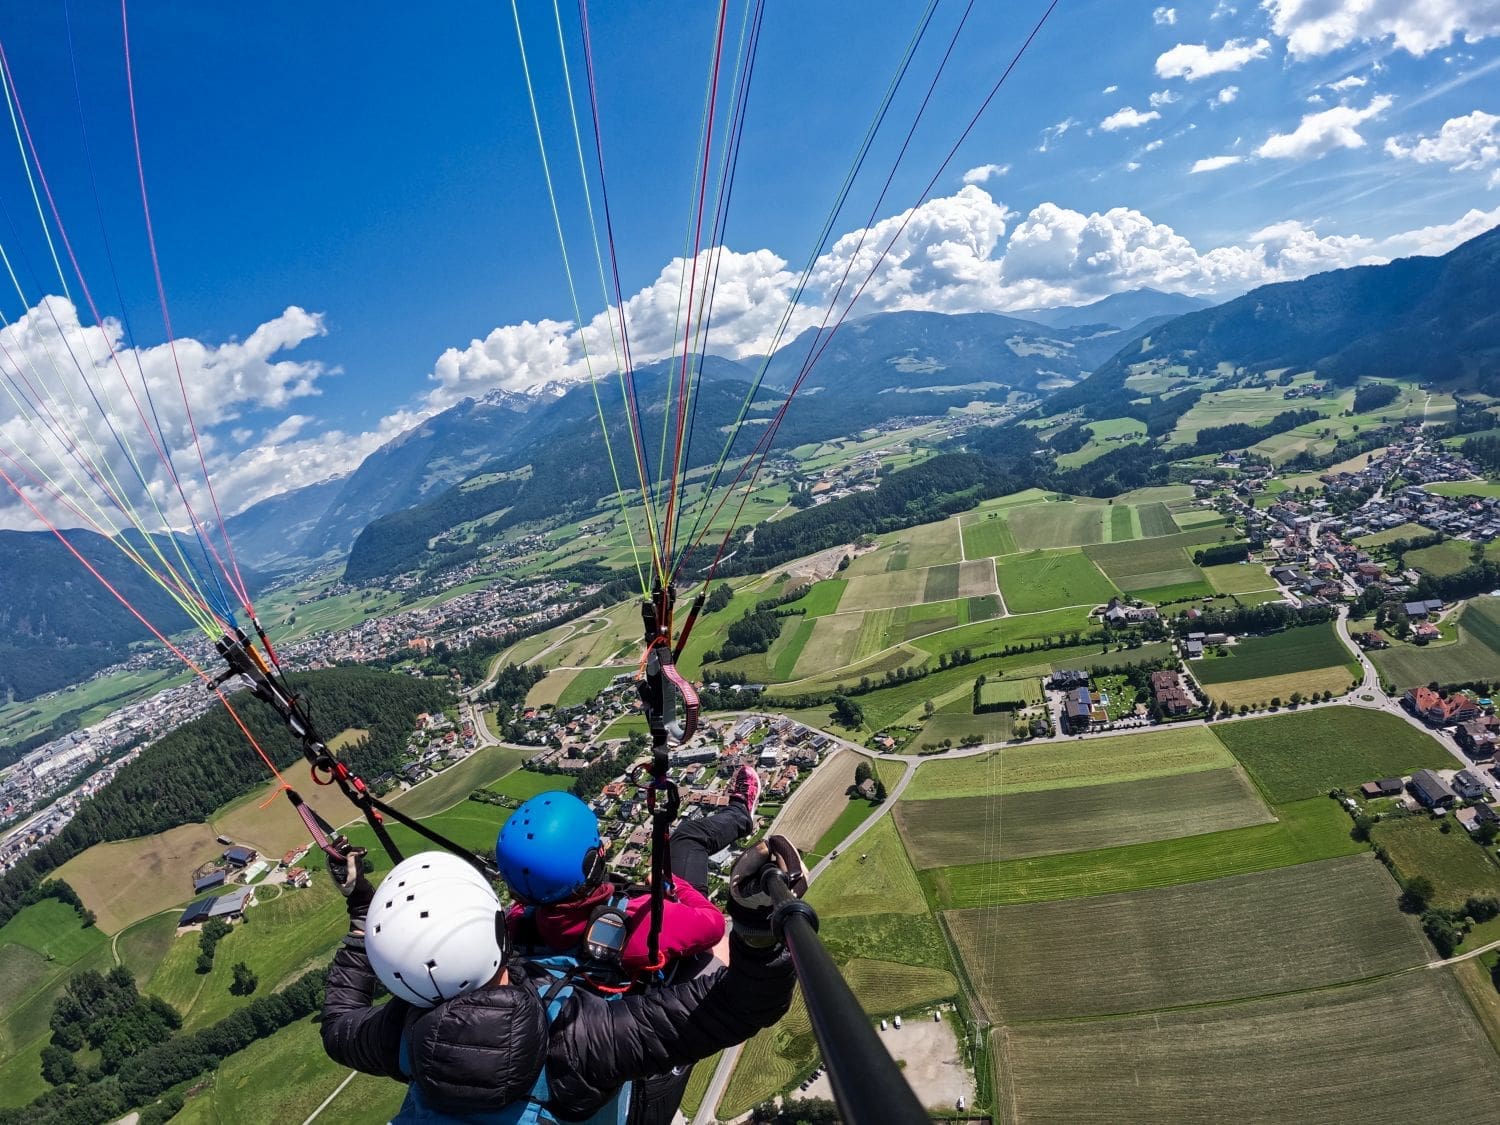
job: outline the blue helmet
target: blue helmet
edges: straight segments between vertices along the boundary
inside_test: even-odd
[[[545,792],[524,802],[501,827],[495,848],[498,868],[513,895],[529,904],[544,905],[562,902],[601,883],[605,872],[604,850],[596,816],[584,802],[566,791]]]

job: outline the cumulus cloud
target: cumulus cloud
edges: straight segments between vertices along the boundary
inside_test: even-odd
[[[1234,102],[1238,95],[1239,89],[1237,86],[1231,85],[1223,88],[1212,98],[1212,105],[1226,105]]]
[[[1158,25],[1168,26],[1176,24],[1177,14],[1175,8],[1167,7],[1156,7],[1152,12],[1153,22]]]
[[[1119,88],[1117,84],[1112,84],[1103,89],[1102,94],[1105,95],[1110,95],[1116,93]]]
[[[1149,95],[1149,103],[1152,108],[1157,108],[1174,103],[1179,100],[1179,96],[1176,92],[1169,90],[1161,90],[1163,91],[1154,92]]]
[[[1011,169],[1011,164],[988,163],[970,169],[963,173],[962,180],[963,184],[983,184],[994,178],[1001,177],[1008,174]]]
[[[1460,39],[1470,43],[1500,33],[1500,5],[1493,0],[1262,0],[1262,6],[1270,13],[1272,30],[1287,41],[1287,50],[1295,57],[1322,56],[1355,42],[1390,40],[1398,47],[1418,57]]]
[[[1341,93],[1353,89],[1364,87],[1368,82],[1367,78],[1356,75],[1350,75],[1328,84],[1328,88]]]
[[[1130,106],[1126,106],[1102,120],[1099,126],[1102,130],[1109,132],[1140,127],[1160,118],[1160,113],[1154,110],[1142,112]]]
[[[1272,135],[1256,151],[1259,156],[1275,159],[1314,159],[1341,148],[1360,148],[1366,143],[1356,126],[1381,114],[1393,103],[1391,96],[1376,96],[1363,110],[1348,106],[1340,106],[1312,114],[1304,115],[1297,129],[1290,133]]]
[[[1143,152],[1152,152],[1162,147],[1165,143],[1163,139],[1158,138],[1147,143],[1144,147]]]
[[[1155,64],[1155,73],[1162,78],[1182,77],[1192,82],[1217,74],[1236,71],[1253,61],[1264,57],[1269,53],[1270,43],[1262,37],[1252,42],[1245,40],[1230,40],[1216,50],[1204,44],[1178,44],[1159,56]]]
[[[1190,169],[1190,174],[1197,174],[1207,172],[1216,171],[1242,162],[1243,158],[1237,155],[1220,155],[1197,160]]]
[[[1500,116],[1476,110],[1469,114],[1447,120],[1435,135],[1423,137],[1404,143],[1396,138],[1388,138],[1384,149],[1390,156],[1426,164],[1445,164],[1453,171],[1496,169],[1491,175],[1490,187],[1500,183],[1500,122]]]
[[[153,441],[174,455],[183,490],[195,512],[204,518],[213,508],[194,450],[194,424],[224,511],[231,512],[250,500],[234,486],[230,471],[241,444],[255,433],[248,419],[261,411],[283,412],[298,400],[318,395],[318,382],[335,371],[318,361],[285,358],[300,345],[327,332],[321,315],[293,306],[255,329],[247,338],[214,345],[186,336],[169,345],[129,348],[120,324],[109,318],[101,325],[82,325],[76,307],[64,297],[46,296],[0,332],[0,373],[12,388],[29,388],[30,393],[0,398],[0,445],[11,459],[5,465],[31,483],[26,494],[49,515],[77,527],[90,518],[109,530],[125,525],[121,505],[149,510],[154,495],[171,527],[186,528],[192,523]],[[0,500],[0,526],[37,527],[36,520],[8,489]],[[59,507],[39,480],[50,475],[67,495],[83,501],[81,517]],[[271,428],[276,440],[288,440],[310,422],[306,415],[295,414]],[[116,439],[116,432],[140,466],[144,484]],[[187,403],[178,383],[179,365]],[[154,530],[162,524],[152,511]]]

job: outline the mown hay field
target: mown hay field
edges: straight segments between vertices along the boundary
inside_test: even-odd
[[[1264,566],[1256,563],[1229,563],[1202,568],[1202,572],[1216,592],[1228,594],[1244,593],[1276,589],[1275,583]]]
[[[463,760],[393,799],[392,803],[408,815],[421,819],[442,812],[464,801],[468,794],[476,789],[485,787],[519,768],[529,751],[498,746],[489,746],[478,750]]]
[[[1114,585],[1087,556],[1076,550],[1059,550],[1013,555],[996,560],[1001,593],[1011,613],[1022,614],[1069,606],[1091,606],[1105,602],[1119,592]]]
[[[63,865],[56,875],[73,886],[87,907],[96,913],[100,930],[114,934],[134,922],[190,899],[192,890],[191,874],[201,863],[218,858],[225,849],[216,842],[214,829],[205,824],[186,824],[149,837],[93,845]]]
[[[1084,551],[1120,589],[1132,592],[1182,585],[1187,586],[1204,583],[1203,574],[1191,561],[1190,551],[1201,544],[1217,542],[1220,532],[1210,526],[1188,531],[1130,542],[1089,546]]]
[[[1014,553],[1019,549],[1003,514],[996,512],[981,514],[975,513],[963,518],[963,544],[965,556],[970,560]]]
[[[1451,768],[1454,760],[1437,741],[1392,714],[1354,707],[1322,707],[1272,717],[1219,724],[1214,732],[1242,764],[1272,805],[1325,794],[1334,787],[1354,788],[1368,780],[1407,774],[1416,768]]]
[[[1404,558],[1406,565],[1424,574],[1442,577],[1459,573],[1471,565],[1470,557],[1473,544],[1463,541],[1450,539],[1435,545],[1407,552]]]
[[[1296,692],[1308,698],[1326,691],[1336,696],[1344,695],[1358,683],[1358,678],[1348,669],[1341,667],[1330,667],[1290,674],[1204,685],[1204,692],[1215,706],[1227,703],[1231,708],[1268,706],[1279,699],[1281,705],[1287,704]],[[1191,667],[1196,670],[1197,661]]]
[[[1365,849],[1349,836],[1349,819],[1339,806],[1323,797],[1274,808],[1277,822],[1206,834],[1088,851],[923,870],[921,879],[935,908],[948,909],[1047,901],[1195,882],[1355,854]]]
[[[865,576],[851,577],[839,603],[842,611],[873,610],[920,603],[928,580],[928,570],[923,568],[901,570]]]
[[[1423,972],[1363,984],[1193,1010],[1103,1020],[1019,1025],[996,1031],[994,1040],[1001,1099],[1013,1121],[1193,1122],[1231,1120],[1332,1122],[1350,1120],[1403,1125],[1432,1116],[1434,1091],[1441,1091],[1442,1117],[1446,1121],[1490,1122],[1500,1090],[1500,1061],[1452,980],[1446,974]]]
[[[922,869],[1097,849],[1214,832],[1272,822],[1273,816],[1238,769],[1219,769],[1138,781],[998,795],[937,800],[899,801],[894,813],[915,867]]]
[[[1006,518],[1019,550],[1024,552],[1037,550],[1078,546],[1103,542],[1107,537],[1106,525],[1110,517],[1109,508],[1100,502],[1069,501],[1019,507],[1007,513]]]
[[[926,800],[1088,786],[1111,781],[1131,781],[1234,766],[1235,760],[1209,727],[1192,726],[1062,743],[1045,743],[1009,747],[984,755],[923,763],[903,796],[903,801]]]
[[[40,1077],[38,1055],[46,1040],[54,1001],[72,974],[88,967],[107,969],[112,965],[106,935],[96,927],[84,928],[74,908],[49,897],[22,909],[0,929],[0,1079],[0,1105],[22,1104],[46,1088]]]
[[[799,849],[810,849],[839,817],[849,803],[845,795],[848,788],[854,784],[856,766],[865,759],[851,750],[839,749],[818,766],[811,778],[800,785],[776,820],[776,831],[785,836]]]
[[[1384,680],[1402,690],[1432,681],[1447,683],[1500,679],[1500,598],[1478,597],[1468,603],[1458,617],[1458,639],[1452,643],[1421,646],[1399,643],[1387,650],[1370,652],[1370,656]]]
[[[1380,862],[1366,854],[1184,885],[1059,901],[949,912],[944,917],[987,1012],[1008,1022],[1121,1014],[1220,1002],[1365,979],[1425,963],[1431,955],[1417,920],[1396,907],[1398,888]]]
[[[1348,669],[1347,679],[1355,678],[1351,667],[1355,658],[1338,637],[1332,621],[1319,624],[1294,627],[1269,635],[1243,637],[1225,650],[1227,655],[1220,657],[1207,656],[1189,665],[1194,676],[1201,684],[1212,685],[1283,675],[1332,667]]]
[[[1469,897],[1500,897],[1500,867],[1490,850],[1482,846],[1465,831],[1449,823],[1449,832],[1440,831],[1444,825],[1425,815],[1397,819],[1384,819],[1373,827],[1371,841],[1385,850],[1396,871],[1406,880],[1423,875],[1433,883],[1433,905],[1445,909],[1459,909]]]

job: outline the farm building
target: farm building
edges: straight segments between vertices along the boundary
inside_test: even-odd
[[[1361,793],[1367,799],[1397,796],[1402,792],[1404,787],[1402,779],[1398,777],[1381,779],[1365,783],[1361,787]]]
[[[1408,788],[1420,803],[1429,809],[1450,808],[1456,803],[1457,797],[1452,788],[1437,774],[1431,770],[1423,769],[1415,772],[1408,784]]]
[[[1053,672],[1049,685],[1055,690],[1067,690],[1082,686],[1087,686],[1090,678],[1086,671],[1073,669],[1059,669]]]
[[[1443,602],[1438,599],[1429,599],[1429,600],[1404,603],[1403,610],[1409,620],[1416,621],[1425,620],[1428,616],[1440,613],[1443,608]]]
[[[181,927],[200,923],[214,917],[232,920],[242,917],[246,909],[255,904],[255,893],[253,888],[245,887],[217,896],[210,896],[193,901],[179,918],[177,925]]]
[[[204,892],[224,885],[227,873],[224,868],[220,867],[196,874],[193,879],[194,894],[200,894]]]
[[[245,867],[255,862],[258,858],[258,854],[255,849],[242,845],[234,845],[226,849],[223,856],[225,862],[235,867]]]
[[[292,867],[287,871],[286,882],[288,886],[301,888],[311,885],[311,873],[304,867]]]
[[[1473,808],[1461,808],[1454,815],[1455,820],[1468,832],[1473,833],[1477,831],[1479,826],[1479,819],[1477,810]]]

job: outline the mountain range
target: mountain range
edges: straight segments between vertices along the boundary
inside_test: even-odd
[[[762,365],[757,413],[775,405],[793,385],[811,348],[827,343],[776,439],[779,449],[842,435],[896,417],[937,415],[975,400],[1010,401],[1018,394],[1045,400],[1046,415],[1078,410],[1084,419],[1138,417],[1160,435],[1208,388],[1277,368],[1312,370],[1337,383],[1374,375],[1457,381],[1487,393],[1500,393],[1500,231],[1499,227],[1444,255],[1341,270],[1259,289],[1209,309],[1193,298],[1147,291],[1122,294],[1076,309],[1031,310],[1021,315],[897,312],[850,321],[831,341],[806,331],[766,361],[705,356],[688,466],[711,464]],[[347,577],[362,580],[446,560],[444,533],[469,520],[490,515],[495,528],[551,520],[587,509],[616,488],[600,444],[594,391],[585,385],[526,394],[491,392],[433,416],[373,453],[350,474],[265,500],[228,521],[243,565],[278,573],[348,558]],[[0,691],[21,699],[74,681],[119,658],[145,632],[48,534],[5,532],[0,550]],[[155,615],[177,611],[116,553],[81,532],[71,534],[127,596]],[[664,383],[676,370],[666,361],[639,368],[634,378],[648,447],[658,441],[667,411]],[[617,456],[628,456],[627,419],[612,379],[600,399]],[[1186,373],[1150,392],[1130,388],[1125,380],[1145,369]],[[1100,485],[1132,479],[1128,468]]]

